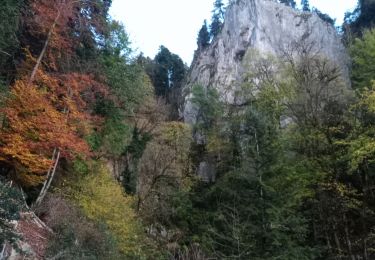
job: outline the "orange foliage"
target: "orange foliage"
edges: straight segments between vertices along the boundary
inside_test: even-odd
[[[45,180],[48,170],[53,164],[52,158],[55,148],[59,150],[62,158],[71,159],[78,154],[84,156],[90,155],[90,151],[83,137],[88,134],[97,119],[91,116],[88,104],[92,104],[98,92],[102,96],[107,95],[107,87],[94,80],[94,76],[69,71],[69,64],[64,64],[62,54],[74,58],[75,41],[72,34],[74,25],[79,19],[82,2],[74,0],[29,0],[30,12],[24,16],[28,33],[40,42],[32,46],[34,55],[26,48],[26,59],[18,69],[19,77],[12,87],[11,94],[6,103],[5,108],[0,111],[5,116],[6,120],[0,132],[0,160],[14,168],[16,180],[23,185],[28,186],[38,185]],[[37,62],[37,56],[42,62]]]
[[[28,32],[36,39],[40,39],[42,44],[50,31],[52,33],[48,43],[49,47],[46,56],[47,61],[43,63],[51,69],[57,71],[57,58],[63,54],[70,56],[72,52],[73,43],[69,28],[69,23],[74,16],[75,9],[77,10],[76,6],[79,1],[69,0],[31,0],[29,3],[30,11],[28,15],[24,17],[26,24],[27,22]],[[30,46],[36,43],[30,42]],[[37,49],[35,54],[39,54]]]
[[[0,133],[1,144],[0,149],[0,159],[14,166],[18,180],[25,185],[36,185],[44,180],[45,175],[52,163],[51,158],[54,148],[59,147],[62,157],[70,158],[78,154],[89,155],[89,150],[87,145],[77,134],[77,128],[74,124],[70,123],[72,116],[75,117],[77,113],[68,114],[66,111],[60,111],[50,104],[50,96],[46,90],[39,89],[35,86],[28,86],[22,80],[15,82],[11,92],[11,96],[2,112],[6,115],[7,121],[5,126]]]

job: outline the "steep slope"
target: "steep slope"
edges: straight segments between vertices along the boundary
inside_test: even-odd
[[[189,100],[191,87],[197,83],[205,87],[215,87],[227,103],[233,103],[233,89],[241,83],[249,61],[244,66],[244,61],[251,51],[255,50],[262,55],[270,55],[281,58],[287,53],[295,53],[300,51],[299,45],[303,44],[312,50],[309,50],[328,59],[339,67],[344,81],[349,84],[348,67],[348,57],[345,49],[334,27],[322,20],[315,14],[292,9],[273,0],[238,0],[232,2],[227,9],[224,26],[221,32],[206,49],[197,51],[185,86],[186,100],[184,107],[183,115],[186,122],[194,123],[196,115],[196,110]]]

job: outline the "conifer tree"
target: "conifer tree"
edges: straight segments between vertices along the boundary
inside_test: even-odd
[[[216,0],[214,3],[214,8],[212,12],[213,13],[210,28],[210,32],[211,38],[213,38],[217,36],[221,31],[223,25],[224,15],[225,14],[224,5],[222,1],[223,0]]]
[[[309,0],[301,0],[302,10],[308,12],[310,11],[310,7]]]
[[[198,49],[202,49],[208,46],[210,42],[210,35],[208,31],[207,22],[205,19],[204,22],[199,32],[197,41]]]
[[[284,4],[293,8],[297,7],[296,6],[296,2],[293,0],[280,0],[280,3]]]

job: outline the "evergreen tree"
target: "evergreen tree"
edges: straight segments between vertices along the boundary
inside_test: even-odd
[[[296,6],[296,2],[293,0],[280,0],[280,3],[284,4],[293,8],[297,7]]]
[[[23,2],[23,0],[3,0],[0,6],[0,86],[3,79],[8,84],[12,79],[16,70],[14,65],[15,61],[15,55],[19,49],[19,44],[18,33],[19,27],[20,13]]]
[[[353,87],[356,89],[363,90],[370,87],[372,82],[375,78],[374,72],[375,70],[375,62],[374,64],[375,56],[375,48],[374,50],[375,42],[375,29],[370,31],[366,31],[361,39],[356,39],[350,48],[352,56],[353,63],[352,78]]]
[[[308,12],[310,11],[310,7],[309,0],[301,0],[302,10]]]
[[[197,45],[198,45],[198,49],[202,49],[208,46],[210,42],[210,35],[208,31],[207,22],[208,21],[204,20],[204,23],[201,28],[198,34]]]
[[[11,222],[19,220],[20,216],[19,213],[23,206],[23,203],[21,193],[17,190],[5,184],[0,181],[0,246],[2,250],[4,243],[8,243],[15,244],[20,237],[15,231]]]
[[[372,29],[375,25],[375,1],[371,0],[359,0],[356,8],[353,12],[349,12],[345,14],[345,21],[343,27],[343,29],[347,37],[350,37],[350,34],[354,34],[354,36],[359,36],[363,34],[364,29]]]
[[[335,25],[335,21],[337,20],[331,18],[328,14],[323,13],[319,10],[317,8],[313,8],[312,12],[313,11],[316,14],[324,21],[332,25],[333,26]]]
[[[180,88],[183,80],[185,76],[186,70],[185,66],[181,58],[177,55],[172,53],[164,46],[160,46],[159,52],[156,55],[152,64],[148,66],[147,72],[149,75],[154,85],[156,95],[161,96],[167,99],[170,92],[174,89]]]
[[[225,12],[224,7],[222,0],[215,0],[214,4],[214,8],[212,12],[213,15],[212,16],[210,28],[210,32],[211,38],[213,38],[217,36],[221,31],[223,24]]]
[[[183,102],[181,92],[182,83],[185,77],[187,70],[187,68],[179,56],[170,52],[165,46],[160,46],[159,51],[152,62],[152,60],[147,61],[145,66],[146,72],[150,78],[154,87],[156,95],[164,98],[167,103],[171,105],[171,112],[170,116],[177,119],[179,115],[179,108],[181,103]]]
[[[214,5],[214,12],[218,14],[221,20],[222,19],[223,21],[225,13],[224,5],[222,0],[215,0]]]

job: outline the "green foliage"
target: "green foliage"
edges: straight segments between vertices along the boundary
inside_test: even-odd
[[[159,52],[155,56],[153,64],[151,64],[151,68],[148,69],[148,74],[149,74],[155,88],[156,95],[166,98],[168,100],[169,95],[173,89],[177,89],[181,87],[182,81],[185,77],[186,71],[185,65],[179,56],[170,52],[165,46],[160,46]]]
[[[211,39],[215,38],[221,31],[222,30],[225,12],[224,5],[222,0],[215,0],[214,4],[214,8],[212,12],[212,15],[210,27],[210,33]]]
[[[123,25],[119,24],[118,22],[112,21],[109,26],[109,34],[105,41],[105,47],[100,58],[106,77],[107,83],[110,88],[112,95],[98,98],[94,108],[95,113],[105,118],[104,122],[101,129],[100,128],[87,138],[93,149],[109,156],[113,157],[117,157],[123,154],[131,140],[132,134],[132,128],[130,125],[129,118],[134,116],[135,110],[141,105],[144,100],[152,95],[152,86],[142,67],[130,59],[131,49],[127,34],[124,29]]]
[[[198,125],[197,127],[202,129],[207,130],[211,127],[214,126],[215,122],[219,119],[222,114],[223,110],[221,101],[219,99],[219,94],[215,88],[205,88],[199,85],[195,85],[192,89],[192,97],[191,102],[196,106],[198,110],[197,119]]]
[[[116,57],[122,57],[125,59],[127,59],[131,53],[130,43],[129,38],[125,30],[124,25],[123,25],[117,21],[111,21],[109,25],[109,32],[107,38],[106,36],[104,47],[105,45],[104,52],[108,55],[110,55]]]
[[[161,224],[167,226],[171,226],[171,220],[174,216],[172,204],[176,202],[173,198],[178,195],[181,196],[189,190],[194,179],[190,176],[189,161],[189,152],[191,141],[191,130],[189,126],[183,123],[177,122],[168,122],[159,127],[153,139],[147,145],[139,164],[140,164],[138,180],[141,185],[138,190],[138,208],[145,219],[151,224]]]
[[[375,78],[374,72],[375,70],[375,65],[373,61],[375,60],[375,30],[371,30],[365,32],[362,39],[357,38],[354,42],[350,48],[353,63],[352,74],[352,84],[355,89],[362,90],[371,86],[372,82]]]
[[[14,77],[13,73],[14,67],[14,57],[15,53],[19,51],[19,43],[18,36],[20,15],[20,11],[22,6],[24,2],[23,0],[6,0],[1,3],[0,9],[0,81],[4,79],[6,82],[10,81]]]
[[[343,27],[345,33],[347,37],[355,36],[356,37],[361,36],[364,31],[373,28],[375,21],[374,15],[375,13],[375,2],[372,0],[359,0],[356,8],[353,12],[349,12],[345,14],[345,21]]]
[[[204,22],[198,34],[197,42],[198,48],[199,49],[203,49],[210,45],[210,34],[208,30],[207,22],[205,19]]]
[[[296,6],[296,2],[293,0],[280,0],[280,3],[282,3],[293,8],[297,7]]]
[[[302,10],[307,12],[311,11],[310,7],[309,0],[301,0]]]
[[[18,234],[17,235],[15,231],[12,223],[10,222],[19,220],[20,216],[20,212],[23,207],[23,202],[21,194],[19,191],[5,184],[0,181],[0,245],[2,245],[6,242],[13,244],[20,238]]]

